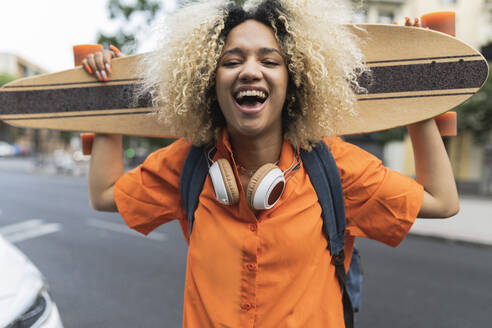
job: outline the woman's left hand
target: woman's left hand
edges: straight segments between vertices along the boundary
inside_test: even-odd
[[[111,73],[111,62],[113,58],[123,57],[123,55],[116,47],[110,46],[111,50],[104,50],[101,52],[97,52],[89,55],[82,61],[82,65],[90,75],[94,74],[98,80],[103,81],[108,81]]]

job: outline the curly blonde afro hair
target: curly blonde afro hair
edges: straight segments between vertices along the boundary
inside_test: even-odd
[[[295,146],[310,149],[312,143],[337,134],[337,123],[346,115],[355,115],[356,93],[361,91],[357,81],[359,75],[366,71],[357,38],[345,24],[350,20],[352,12],[348,4],[340,0],[279,0],[247,1],[243,7],[233,1],[217,0],[208,0],[190,4],[164,19],[158,26],[157,33],[162,36],[159,42],[160,47],[146,56],[142,66],[145,72],[143,92],[151,92],[153,105],[160,121],[171,127],[174,135],[184,137],[197,145],[211,144],[226,123],[216,99],[215,88],[215,72],[228,34],[236,26],[249,19],[258,21],[272,28],[286,60],[289,76],[287,95],[283,110],[283,128],[285,137]]]

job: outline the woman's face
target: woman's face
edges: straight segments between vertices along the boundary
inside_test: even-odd
[[[228,36],[218,65],[216,77],[216,90],[218,102],[226,120],[229,133],[234,136],[258,136],[274,132],[282,129],[282,110],[285,100],[288,81],[288,72],[279,46],[272,30],[265,25],[253,20],[247,20],[231,30]]]

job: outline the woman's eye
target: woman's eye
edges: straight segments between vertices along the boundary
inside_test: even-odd
[[[269,66],[277,66],[280,64],[274,61],[266,60],[268,61],[263,61],[263,64]]]
[[[229,61],[225,62],[221,65],[228,67],[234,66],[240,64],[240,62],[238,61]]]

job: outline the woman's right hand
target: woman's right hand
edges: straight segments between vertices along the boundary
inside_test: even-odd
[[[110,48],[112,50],[106,50],[106,49],[101,52],[97,52],[89,55],[82,61],[82,65],[89,74],[94,74],[99,81],[108,81],[111,73],[111,62],[113,58],[123,57],[123,54],[117,48],[111,45]]]

